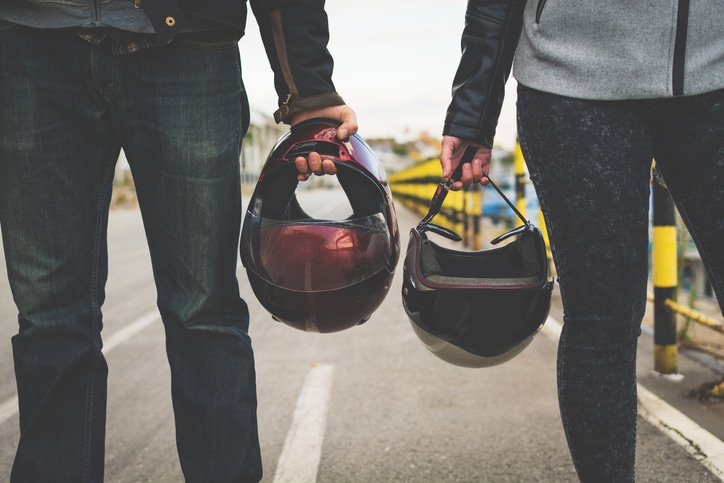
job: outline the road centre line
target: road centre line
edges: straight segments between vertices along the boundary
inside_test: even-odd
[[[700,426],[695,422],[654,394],[639,383],[637,387],[639,404],[638,414],[644,419],[680,445],[720,480],[724,481],[724,442]],[[557,342],[562,328],[561,322],[549,316],[542,331],[549,338]]]
[[[140,317],[130,324],[117,331],[104,342],[103,354],[107,355],[111,350],[125,342],[152,323],[160,319],[159,311],[152,311]],[[18,413],[18,397],[14,396],[0,403],[0,425],[12,418]]]
[[[273,483],[312,483],[316,482],[317,475],[321,454],[333,381],[334,366],[330,364],[313,365],[308,373],[297,401],[291,426],[286,438],[277,466]]]

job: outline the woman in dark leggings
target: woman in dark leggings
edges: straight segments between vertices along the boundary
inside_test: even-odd
[[[563,424],[574,463],[581,481],[634,482],[637,402],[636,385],[636,343],[645,309],[647,285],[649,191],[653,158],[698,248],[721,307],[724,302],[724,42],[713,20],[724,18],[724,4],[713,1],[664,0],[654,7],[619,1],[582,2],[575,0],[504,1],[469,0],[462,41],[464,46],[445,123],[441,160],[444,176],[449,177],[468,144],[481,147],[456,188],[486,180],[494,134],[511,63],[519,85],[517,102],[519,139],[547,224],[564,306],[564,325],[559,345],[558,364],[559,402]]]

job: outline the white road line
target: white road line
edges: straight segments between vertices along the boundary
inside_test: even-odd
[[[312,367],[307,375],[295,409],[293,420],[280,456],[275,474],[274,483],[312,483],[316,482],[325,430],[334,372],[334,366],[330,364],[320,364]]]
[[[125,342],[152,323],[160,319],[160,315],[156,310],[142,316],[130,324],[119,330],[107,339],[104,343],[103,353],[107,355],[112,349]],[[15,395],[0,404],[0,425],[12,418],[17,414],[18,408],[18,399]]]
[[[18,410],[18,400],[17,395],[8,399],[0,404],[0,425],[15,416]]]
[[[638,384],[639,415],[684,448],[691,454],[715,476],[724,482],[724,442],[700,426],[695,422],[654,394],[640,384]],[[549,317],[543,329],[543,333],[556,342],[560,335],[562,324],[553,317]]]
[[[130,324],[117,331],[104,342],[103,354],[107,354],[115,347],[125,342],[152,323],[160,320],[160,314],[156,311],[152,311],[142,316]]]
[[[657,396],[639,385],[638,390],[639,404],[639,414],[651,424],[666,434],[683,447],[715,476],[724,481],[724,443],[718,438],[698,425],[682,413],[670,406]]]

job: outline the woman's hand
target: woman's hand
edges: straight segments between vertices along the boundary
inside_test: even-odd
[[[488,184],[487,176],[491,159],[492,150],[485,146],[480,146],[475,143],[452,136],[445,135],[442,140],[440,159],[444,179],[448,180],[460,162],[464,152],[468,146],[473,145],[479,148],[471,163],[464,164],[461,178],[452,185],[451,190],[457,190],[469,186],[474,183],[479,183],[484,185]]]

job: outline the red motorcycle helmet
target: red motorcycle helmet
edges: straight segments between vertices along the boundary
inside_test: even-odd
[[[304,331],[326,333],[341,331],[365,322],[380,305],[388,293],[399,257],[400,245],[396,215],[385,172],[371,149],[360,136],[354,135],[343,141],[336,139],[337,122],[325,119],[313,119],[294,126],[280,138],[265,162],[247,209],[243,226],[240,249],[241,259],[256,297],[275,320]],[[353,211],[348,218],[336,220],[316,219],[305,213],[296,198],[298,172],[293,161],[299,156],[306,156],[313,151],[334,162],[337,168],[337,177]]]

